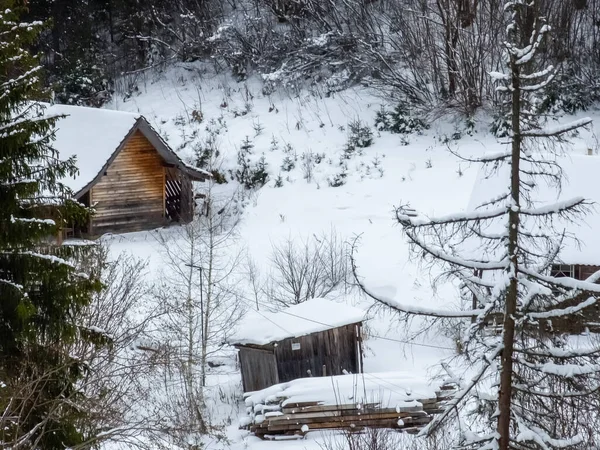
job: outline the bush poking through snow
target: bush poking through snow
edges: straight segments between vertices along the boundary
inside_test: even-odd
[[[376,129],[380,131],[386,131],[398,134],[409,134],[416,133],[420,134],[430,127],[426,120],[418,115],[416,111],[411,110],[405,103],[400,103],[390,112],[383,107],[376,113],[375,124]]]
[[[270,144],[270,148],[268,149],[272,152],[275,151],[279,148],[279,144],[278,141],[274,135],[273,134]]]
[[[264,186],[267,182],[269,178],[268,168],[268,164],[266,160],[264,153],[258,161],[251,170],[250,184],[247,188],[259,188]]]
[[[285,172],[289,172],[293,170],[295,167],[295,162],[293,158],[288,155],[286,155],[283,161],[281,166],[281,170]]]
[[[372,145],[374,141],[373,134],[369,126],[365,124],[360,120],[356,119],[348,124],[348,145],[357,148],[366,148]]]
[[[591,107],[594,103],[600,101],[600,84],[596,83],[591,86],[576,77],[564,73],[557,77],[554,83],[550,83],[544,90],[539,101],[538,110],[541,113],[558,114],[562,112],[569,114],[574,114],[579,111],[585,111]]]
[[[315,163],[315,157],[314,153],[310,150],[309,150],[301,155],[301,165],[303,177],[309,184],[313,178],[313,174]]]
[[[339,172],[332,177],[328,178],[328,183],[330,187],[340,187],[344,185],[346,183],[348,174],[347,167],[344,163],[341,167],[340,172]]]
[[[490,126],[490,131],[495,137],[500,138],[508,137],[511,132],[511,126],[507,118],[504,114],[498,114],[493,120]]]
[[[275,180],[274,187],[278,188],[283,187],[283,179],[281,174],[279,174]]]
[[[237,168],[234,174],[232,175],[236,181],[246,189],[260,188],[265,185],[269,178],[268,165],[264,153],[256,163],[252,164],[252,158],[254,145],[247,135],[238,150],[237,159]]]

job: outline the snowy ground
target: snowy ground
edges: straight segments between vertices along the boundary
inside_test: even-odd
[[[470,156],[501,148],[482,123],[472,136],[466,135],[456,141],[446,138],[465,129],[464,123],[447,120],[435,125],[422,136],[410,135],[406,146],[398,135],[374,132],[374,144],[349,161],[347,184],[331,188],[326,181],[339,170],[338,163],[346,139],[348,122],[358,119],[372,127],[375,114],[384,101],[360,87],[326,98],[317,92],[279,93],[268,96],[261,94],[260,82],[236,83],[223,77],[204,76],[196,70],[179,68],[145,83],[140,94],[125,101],[117,98],[109,108],[142,113],[183,157],[191,158],[193,145],[207,138],[206,126],[219,129],[218,139],[224,168],[232,168],[238,146],[246,135],[254,141],[256,159],[264,153],[270,167],[271,181],[253,197],[245,210],[240,229],[241,239],[260,268],[268,267],[271,244],[290,237],[304,237],[329,231],[333,227],[348,240],[360,235],[357,258],[360,274],[369,287],[399,301],[442,307],[458,301],[453,286],[442,286],[437,292],[430,289],[431,275],[410,258],[400,228],[393,224],[393,207],[407,202],[425,214],[443,214],[464,210],[468,204],[477,168],[462,163],[447,151],[447,144]],[[440,372],[439,361],[453,354],[451,339],[437,332],[416,338],[411,344],[402,343],[412,331],[418,329],[419,322],[397,326],[394,315],[379,312],[368,322],[374,338],[368,339],[364,370],[371,372],[405,371],[424,379]],[[215,420],[233,420],[227,429],[228,442],[211,441],[207,448],[284,449],[281,443],[263,442],[237,429],[237,412],[217,398],[239,396],[239,375],[231,370],[226,374],[209,376],[214,399]],[[157,275],[161,262],[158,246],[152,232],[106,237],[114,254],[125,250],[150,261],[150,277]],[[324,160],[316,168],[313,180],[309,183],[302,177],[301,156],[306,151],[325,154]],[[285,450],[319,448],[321,434],[309,435],[308,440],[285,443]],[[280,170],[286,144],[290,144],[298,158],[295,168],[288,173]],[[576,139],[573,152],[584,153],[587,146],[596,146],[592,134]],[[347,303],[368,305],[363,298],[346,298]],[[274,187],[274,179],[281,172],[284,180],[283,187]],[[380,158],[383,175],[372,165],[375,158]],[[202,123],[196,122],[194,110],[202,113]],[[273,150],[273,137],[278,142]]]

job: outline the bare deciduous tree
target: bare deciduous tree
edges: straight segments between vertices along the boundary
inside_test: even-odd
[[[296,242],[289,238],[280,244],[273,245],[271,259],[273,269],[268,286],[268,294],[269,300],[283,306],[287,306],[300,303],[313,298],[324,297],[341,288],[347,289],[349,270],[348,249],[346,244],[336,230],[332,229],[329,234],[313,235],[312,238]]]
[[[77,263],[85,273],[96,273],[103,283],[103,290],[93,297],[93,301],[79,316],[79,332],[94,336],[94,341],[103,345],[84,344],[80,341],[69,350],[74,357],[86,361],[88,369],[81,385],[87,399],[85,406],[92,413],[92,420],[88,425],[97,432],[97,441],[106,441],[131,447],[144,447],[152,441],[160,440],[162,429],[161,423],[167,412],[155,411],[147,401],[156,373],[152,359],[154,355],[147,352],[145,344],[148,339],[148,328],[157,317],[157,313],[149,307],[150,290],[145,281],[146,262],[127,254],[121,254],[115,259],[110,259],[108,247],[98,244]],[[96,445],[96,440],[85,444]]]
[[[237,218],[231,213],[232,201],[229,197],[220,199],[211,185],[206,193],[204,215],[196,217],[192,223],[176,228],[166,230],[157,236],[167,262],[156,295],[161,305],[162,317],[160,324],[166,344],[161,349],[169,374],[165,376],[165,389],[174,409],[173,427],[181,431],[183,442],[192,440],[199,445],[200,435],[209,431],[209,425],[205,419],[205,405],[204,394],[209,358],[220,353],[224,346],[228,335],[232,332],[243,311],[240,295],[237,288],[237,275],[242,253],[237,247],[236,230]]]

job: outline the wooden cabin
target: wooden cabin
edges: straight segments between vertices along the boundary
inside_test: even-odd
[[[362,324],[365,314],[363,310],[343,304],[324,299],[313,299],[274,313],[260,311],[251,313],[246,316],[235,335],[228,341],[238,349],[244,392],[256,391],[278,383],[290,381],[298,378],[328,376],[362,372]]]
[[[153,229],[173,222],[186,223],[192,221],[194,210],[193,182],[206,180],[211,174],[185,164],[141,114],[75,106],[51,105],[46,114],[64,116],[57,121],[54,145],[62,160],[74,155],[80,173],[75,177],[62,180],[73,192],[76,199],[87,206],[92,206],[96,212],[85,226],[78,225],[66,230],[67,235],[79,237],[95,237],[107,233],[118,233]]]

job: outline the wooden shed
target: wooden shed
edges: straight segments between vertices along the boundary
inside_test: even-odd
[[[260,311],[249,314],[229,342],[239,350],[239,358],[244,392],[256,391],[275,384],[299,378],[337,375],[362,372],[362,323],[365,314],[363,310],[343,304],[324,299],[313,299],[274,313]]]
[[[46,114],[65,116],[57,121],[54,146],[62,160],[74,155],[79,171],[79,175],[62,181],[73,190],[75,198],[85,205],[94,207],[95,213],[86,227],[78,226],[68,230],[73,236],[93,237],[108,233],[117,233],[152,229],[173,222],[188,222],[192,220],[194,209],[194,198],[192,182],[206,180],[210,174],[185,164],[141,114],[100,109],[60,105],[51,105]]]

